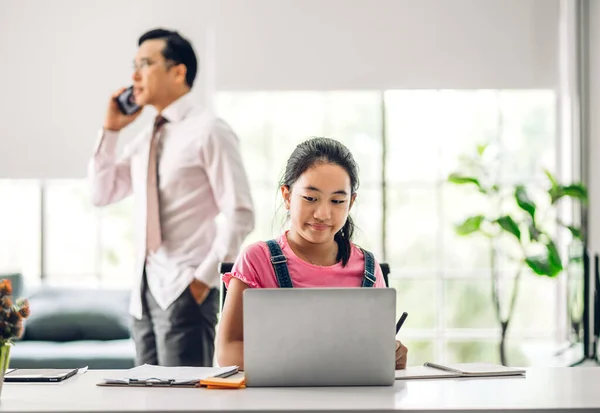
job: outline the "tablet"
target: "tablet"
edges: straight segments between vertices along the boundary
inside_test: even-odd
[[[71,377],[77,373],[79,369],[75,368],[76,369],[15,369],[6,373],[4,377],[4,382],[59,382]]]

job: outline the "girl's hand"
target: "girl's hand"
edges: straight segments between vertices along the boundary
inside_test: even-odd
[[[408,351],[407,347],[403,345],[400,341],[396,341],[396,358],[395,369],[398,370],[405,369],[407,364],[407,355]]]

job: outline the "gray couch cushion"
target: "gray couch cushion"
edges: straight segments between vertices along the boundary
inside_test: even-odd
[[[31,314],[25,323],[25,328],[22,340],[27,341],[33,340],[62,342],[80,340],[113,340],[126,339],[130,337],[130,318],[128,314],[129,295],[128,291],[122,290],[92,289],[58,288],[44,287],[29,297],[30,302]]]
[[[91,369],[126,369],[134,367],[135,359],[135,346],[131,339],[124,340],[96,341],[80,341],[63,343],[39,341],[22,341],[17,343],[10,349],[10,368],[78,368],[87,366]]]

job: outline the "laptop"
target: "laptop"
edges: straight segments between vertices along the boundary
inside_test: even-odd
[[[14,369],[5,373],[4,378],[4,382],[59,382],[67,379],[75,375],[79,369],[45,369]]]
[[[288,289],[246,289],[243,296],[244,316],[244,369],[247,387],[308,386],[393,386],[395,379],[395,329],[396,291],[390,288],[292,288]]]

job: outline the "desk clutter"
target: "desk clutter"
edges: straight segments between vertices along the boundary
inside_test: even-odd
[[[241,388],[245,387],[245,379],[244,374],[238,371],[238,366],[214,367],[167,367],[144,364],[144,365],[125,370],[121,373],[112,375],[103,379],[97,386],[155,387],[186,387],[190,388],[205,387],[212,389],[224,389]]]
[[[108,375],[95,385],[110,387],[162,387],[185,388],[229,389],[239,389],[246,388],[246,378],[244,372],[238,370],[238,366],[214,367],[169,367],[150,365],[145,364],[131,369],[111,371]],[[395,380],[411,380],[456,378],[511,377],[525,377],[526,370],[487,363],[472,363],[450,364],[445,365],[428,362],[421,366],[411,366],[395,372]],[[74,375],[71,371],[83,373],[88,368],[70,370],[40,369],[36,370],[26,369],[14,369],[5,376],[5,382],[53,382],[65,380]]]

